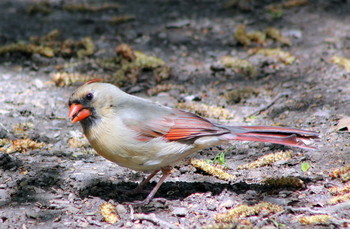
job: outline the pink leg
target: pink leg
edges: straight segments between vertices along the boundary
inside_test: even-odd
[[[131,194],[137,193],[141,192],[147,183],[161,170],[157,170],[152,173],[145,179],[139,184],[138,185],[136,188],[130,191]]]
[[[156,185],[149,194],[145,200],[141,201],[136,201],[129,204],[136,205],[145,205],[149,203],[151,201],[158,190],[167,177],[171,174],[172,167],[168,166],[161,169],[163,175],[160,179]],[[144,183],[146,181],[148,182],[155,174],[152,173],[147,179],[140,184],[140,185]],[[152,175],[153,175],[149,180],[148,178]]]

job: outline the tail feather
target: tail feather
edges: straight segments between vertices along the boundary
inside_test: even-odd
[[[318,139],[320,135],[316,132],[306,130],[302,130],[293,128],[281,127],[259,126],[231,126],[227,127],[230,131],[233,136],[230,140],[253,141],[266,142],[271,143],[282,144],[284,145],[297,147],[307,149],[315,149],[315,147],[308,145],[312,139]]]

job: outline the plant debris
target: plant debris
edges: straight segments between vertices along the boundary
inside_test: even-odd
[[[47,34],[42,37],[31,36],[29,44],[22,43],[18,43],[5,45],[0,47],[0,55],[7,53],[18,52],[22,52],[32,54],[36,53],[48,57],[61,56],[66,57],[70,57],[74,55],[78,56],[80,58],[92,55],[95,50],[95,45],[90,37],[86,37],[79,41],[76,41],[68,39],[60,42],[57,38],[60,36],[60,31],[56,30],[52,30]]]
[[[52,79],[56,86],[61,86],[59,87],[74,85],[72,84],[79,83],[83,83],[95,78],[97,78],[94,76],[77,73],[58,72],[53,74]]]
[[[22,152],[26,152],[27,150],[42,149],[47,144],[34,141],[28,138],[24,139],[18,139],[12,140],[2,139],[0,145],[4,146],[1,149],[0,147],[0,151],[4,151],[7,153]]]
[[[300,217],[299,216],[298,221],[303,224],[309,225],[318,224],[324,224],[329,223],[332,216],[324,214],[320,214],[318,215],[306,216]]]
[[[346,184],[345,186],[341,187],[332,187],[327,190],[333,195],[335,195],[335,197],[334,197],[329,200],[328,199],[328,203],[333,205],[336,204],[348,201],[350,200],[350,184]],[[350,165],[347,165],[343,167],[342,168],[333,170],[330,175],[331,177],[335,178],[339,178],[342,180],[340,181],[346,182],[350,180]]]
[[[225,223],[234,222],[236,219],[254,215],[258,215],[263,213],[264,215],[265,216],[269,214],[274,214],[283,210],[283,208],[279,205],[266,202],[262,202],[251,206],[249,206],[244,204],[240,205],[235,208],[231,209],[224,213],[219,213],[215,215],[215,217],[216,221]]]
[[[240,9],[244,11],[252,11],[253,9],[253,4],[255,0],[229,0],[224,4],[224,8],[236,8]]]
[[[247,52],[252,55],[255,54],[261,54],[266,56],[271,57],[277,60],[278,61],[280,61],[287,65],[289,65],[295,62],[296,58],[291,54],[288,52],[283,51],[279,48],[272,49],[264,48],[258,48],[254,49],[251,49]]]
[[[327,190],[333,195],[337,195],[346,193],[350,192],[350,184],[349,184],[347,185],[346,185],[342,187],[332,187]]]
[[[280,31],[276,28],[272,27],[267,27],[265,31],[257,31],[247,32],[246,30],[246,26],[245,24],[242,24],[238,25],[234,33],[234,38],[240,43],[245,46],[249,46],[252,42],[254,42],[261,45],[265,45],[267,37],[271,38],[277,42],[281,43],[282,45],[286,45],[291,46],[292,44],[291,40],[287,37],[283,36]]]
[[[113,204],[109,203],[105,203],[100,206],[100,212],[103,217],[105,221],[111,224],[114,224],[120,220],[120,218],[118,214],[117,213],[116,207]]]
[[[281,3],[271,4],[266,7],[266,9],[267,9],[274,12],[284,9],[295,7],[302,6],[307,4],[310,2],[307,0],[289,0]]]
[[[276,28],[272,27],[268,27],[267,29],[266,27],[266,34],[269,38],[270,37],[280,43],[286,45],[291,46],[292,44],[291,40],[287,37],[283,36],[280,31]]]
[[[246,30],[246,26],[245,24],[242,24],[238,25],[234,33],[234,38],[240,43],[245,46],[248,46],[252,43],[250,42],[255,42],[259,44],[264,44],[266,39],[266,34],[262,32],[258,31],[248,33]]]
[[[234,33],[234,37],[237,41],[245,46],[246,46],[250,45],[251,41],[247,35],[246,29],[246,25],[242,24],[241,24],[239,25],[238,25]]]
[[[236,178],[237,177],[224,171],[216,166],[210,164],[203,160],[191,159],[191,161],[190,163],[195,167],[202,170],[207,173],[216,177],[222,180],[231,181],[235,180]]]
[[[94,53],[95,49],[95,45],[90,37],[86,37],[81,40],[75,41],[76,40],[67,39],[62,41],[58,39],[61,33],[59,30],[52,30],[47,34],[41,37],[34,36],[30,38],[30,42],[34,44],[41,45],[49,48],[53,50],[55,56],[69,57],[76,56],[82,58],[86,56],[90,56]]]
[[[115,9],[113,10],[120,9],[121,6],[119,4],[115,3],[106,3],[98,5],[87,4],[83,3],[84,4],[68,4],[64,5],[63,9],[69,11],[78,11],[87,12],[91,11],[94,12],[99,11],[108,10]]]
[[[340,178],[341,181],[346,182],[350,180],[350,164],[348,164],[340,168],[335,169],[329,173],[330,177],[335,178]]]
[[[141,52],[136,51],[135,53],[136,59],[133,61],[128,63],[122,61],[119,70],[115,72],[113,76],[115,80],[114,81],[116,85],[122,86],[129,82],[133,85],[138,81],[141,70],[152,70],[154,74],[155,81],[160,82],[163,80],[168,78],[170,73],[170,67],[166,66],[164,61],[156,57],[146,55]]]
[[[190,110],[188,111],[193,112],[201,116],[218,119],[231,119],[235,116],[230,111],[222,107],[220,107],[212,105],[210,106],[202,103],[192,102],[182,102],[176,104],[175,107],[179,109]]]
[[[179,90],[181,92],[185,92],[186,90],[186,89],[183,85],[169,84],[160,84],[147,90],[147,94],[151,96],[153,96],[162,92],[170,91],[171,90]]]
[[[126,44],[121,44],[116,47],[116,54],[119,55],[124,59],[128,61],[134,61],[136,58],[135,52],[133,48],[130,46]]]
[[[116,47],[116,58],[100,60],[97,63],[100,67],[105,68],[111,71],[114,71],[114,74],[110,77],[106,78],[106,82],[112,83],[120,87],[128,85],[134,85],[141,80],[140,76],[142,72],[151,71],[154,78],[147,78],[148,82],[153,81],[156,83],[159,83],[166,79],[168,79],[170,75],[171,69],[163,60],[154,56],[147,55],[143,53],[138,51],[134,51],[128,44],[122,44]]]
[[[258,74],[258,72],[254,65],[247,60],[239,59],[240,58],[235,58],[228,56],[222,56],[220,60],[221,64],[223,64],[225,68],[230,68],[251,78],[255,78]]]
[[[284,188],[295,188],[299,189],[305,187],[305,185],[303,181],[300,178],[288,176],[288,177],[269,178],[265,179],[263,183],[266,185],[270,186],[270,187],[275,189]]]
[[[80,47],[77,51],[77,56],[80,58],[82,58],[86,56],[91,56],[95,51],[95,46],[91,38],[89,37],[85,37],[80,41],[76,43],[79,48],[80,45]]]
[[[27,122],[23,123],[18,123],[13,126],[13,129],[14,133],[22,135],[27,131],[34,128],[34,124],[31,122]]]
[[[2,46],[0,46],[0,55],[7,54],[5,53],[21,52],[31,54],[37,53],[43,56],[49,57],[53,57],[54,55],[54,51],[52,48],[38,45],[31,44],[17,43],[15,44],[10,44]]]
[[[344,57],[338,56],[333,56],[330,60],[330,62],[336,64],[341,67],[343,68],[348,72],[350,72],[350,59]]]
[[[143,71],[152,71],[153,75],[153,79],[146,79],[150,81],[154,80],[158,84],[169,77],[171,69],[164,61],[156,57],[147,55],[138,51],[134,51],[128,44],[122,44],[116,47],[116,57],[109,59],[100,59],[96,61],[99,66],[115,73],[107,76],[105,75],[90,75],[78,73],[65,73],[67,72],[55,73],[53,76],[53,80],[57,86],[68,86],[80,82],[84,82],[96,78],[101,78],[105,82],[114,84],[120,87],[128,85],[134,85],[140,81],[140,76]],[[86,52],[90,52],[88,48],[85,52],[81,52],[77,55],[86,55]]]
[[[260,93],[259,92],[257,89],[250,87],[245,87],[243,88],[236,89],[234,90],[230,90],[226,92],[225,92],[224,96],[227,102],[231,104],[236,104],[241,102],[241,101],[246,99],[252,96],[256,96]]]
[[[119,16],[114,16],[110,19],[110,23],[117,24],[119,24],[134,20],[135,20],[135,16],[129,15],[123,15]]]
[[[333,205],[336,204],[348,201],[350,200],[350,193],[345,193],[347,194],[341,194],[334,197],[329,200],[328,203]]]
[[[287,151],[280,151],[278,152],[265,155],[257,159],[256,161],[242,165],[238,166],[237,169],[248,169],[261,167],[266,166],[270,166],[274,163],[281,160],[290,160],[293,156],[293,151],[289,150]]]
[[[77,148],[87,148],[89,145],[88,141],[85,138],[81,139],[76,137],[72,137],[68,139],[68,144],[70,147]]]
[[[53,12],[53,9],[51,5],[48,1],[40,1],[42,2],[37,2],[39,3],[29,5],[26,11],[27,11],[28,14],[33,15],[40,13],[45,15],[49,14]]]
[[[307,172],[311,167],[311,165],[307,162],[303,162],[301,165],[301,169],[303,172]]]
[[[240,224],[239,224],[238,220],[230,223],[213,223],[206,225],[205,225],[201,228],[206,229],[228,229],[237,228],[238,225],[242,225]]]

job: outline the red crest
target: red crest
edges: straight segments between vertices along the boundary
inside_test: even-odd
[[[100,78],[94,78],[96,79],[92,79],[88,81],[83,85],[85,85],[97,82],[101,82],[104,81]]]

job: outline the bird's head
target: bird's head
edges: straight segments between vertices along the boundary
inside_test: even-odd
[[[84,122],[89,121],[90,124],[99,119],[103,116],[108,114],[113,107],[118,103],[119,96],[114,95],[122,92],[118,88],[111,84],[105,83],[101,83],[99,79],[95,79],[89,81],[83,85],[78,88],[71,96],[68,104],[70,108],[69,112],[69,116],[72,120],[73,123],[80,121]]]

